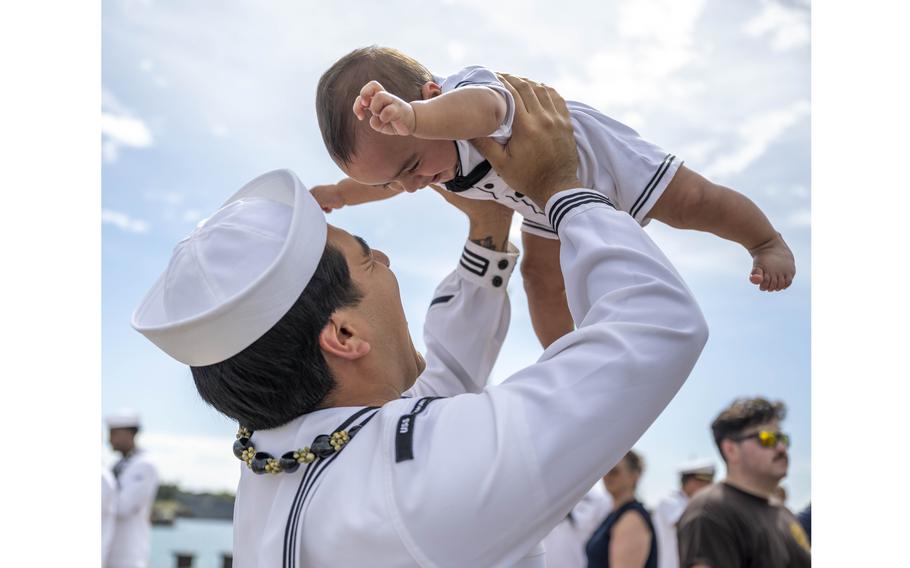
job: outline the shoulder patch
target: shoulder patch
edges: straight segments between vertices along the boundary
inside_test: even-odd
[[[410,413],[401,416],[397,424],[395,444],[396,459],[396,463],[410,460],[414,458],[413,449],[413,434],[417,415],[424,411],[430,403],[442,397],[423,397],[416,402]]]

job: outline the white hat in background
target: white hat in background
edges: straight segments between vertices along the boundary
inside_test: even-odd
[[[131,409],[122,409],[110,414],[105,418],[109,429],[120,428],[140,428],[140,418],[139,413]]]
[[[327,231],[325,216],[318,204],[294,173],[288,170],[277,170],[262,175],[248,183],[224,203],[220,209],[199,224],[192,234],[180,241],[174,249],[168,266],[133,314],[132,325],[174,359],[191,366],[205,366],[223,361],[237,354],[261,337],[285,315],[299,297],[314,273],[325,247]]]
[[[690,460],[679,465],[677,470],[680,475],[693,475],[706,478],[713,478],[716,471],[715,465],[713,460],[709,458],[701,458]]]

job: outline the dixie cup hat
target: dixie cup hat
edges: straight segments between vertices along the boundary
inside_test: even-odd
[[[109,429],[126,428],[140,428],[140,417],[137,411],[124,408],[110,414],[106,418],[106,422]]]
[[[679,474],[684,475],[693,475],[700,478],[711,480],[715,474],[715,466],[714,461],[709,458],[697,458],[680,464],[677,469]]]
[[[283,169],[266,173],[247,183],[209,217],[198,224],[195,230],[176,245],[167,268],[141,302],[132,317],[131,325],[174,359],[191,366],[205,366],[223,361],[239,353],[263,335],[283,317],[297,300],[313,275],[325,248],[327,233],[325,215],[314,198],[293,172]]]

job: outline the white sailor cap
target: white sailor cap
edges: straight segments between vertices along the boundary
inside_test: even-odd
[[[709,458],[700,458],[696,459],[690,460],[679,465],[677,470],[680,475],[693,475],[708,478],[713,478],[716,470],[714,461]]]
[[[110,414],[105,418],[109,429],[122,428],[140,428],[140,417],[137,411],[130,409],[122,409]]]
[[[223,361],[239,353],[263,335],[283,317],[296,301],[313,275],[324,250],[327,234],[325,215],[314,198],[292,171],[276,170],[255,178],[230,197],[215,213],[200,223],[193,232],[176,245],[167,268],[141,302],[132,317],[132,325],[174,359],[191,366],[205,366]]]

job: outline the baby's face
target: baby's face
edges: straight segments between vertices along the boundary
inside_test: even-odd
[[[363,184],[378,186],[386,185],[394,189],[413,192],[430,184],[440,184],[451,180],[456,175],[458,157],[455,143],[450,140],[428,140],[411,137],[386,135],[373,131],[362,131],[359,135],[356,154],[353,160],[342,168],[349,177]]]

